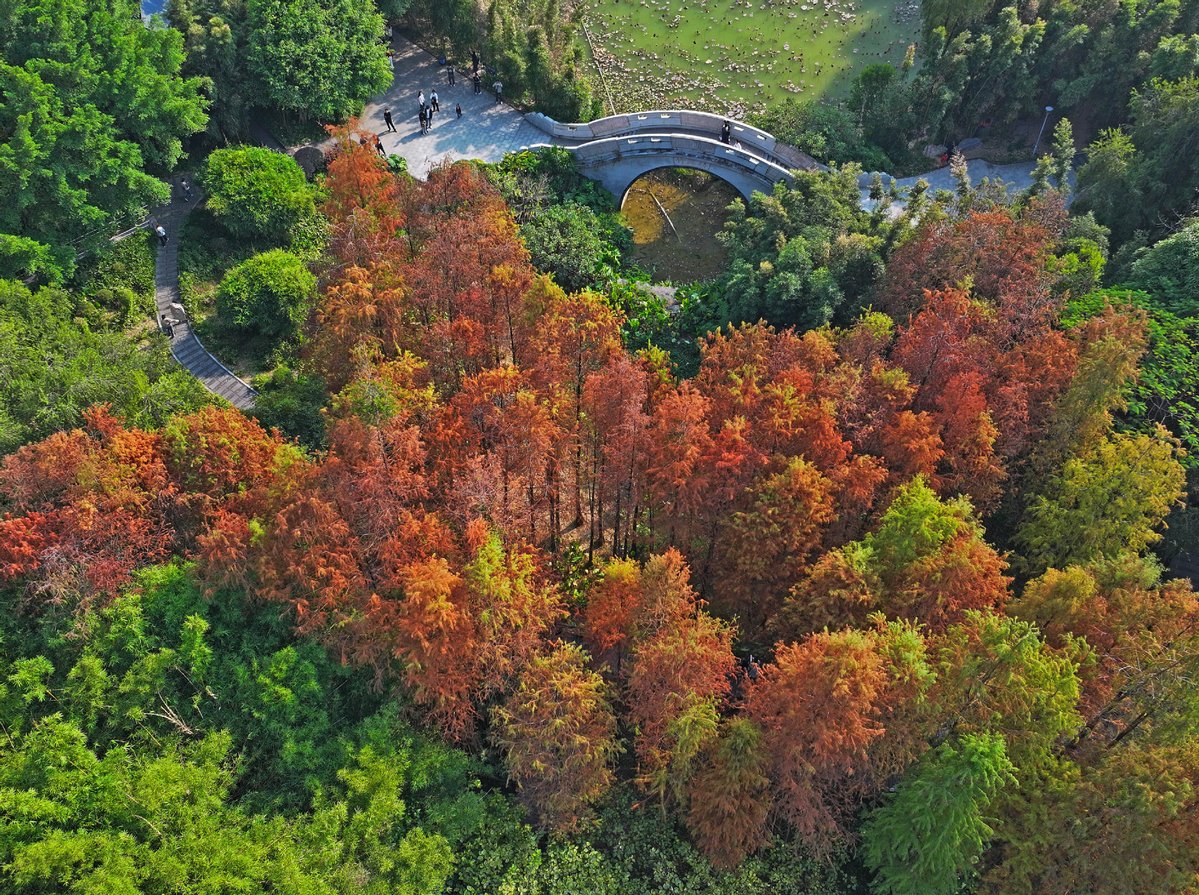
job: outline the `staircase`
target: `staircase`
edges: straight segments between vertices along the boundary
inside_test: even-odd
[[[157,320],[161,329],[164,317],[171,321],[170,350],[176,361],[193,375],[210,391],[242,410],[252,409],[257,394],[255,390],[226,367],[205,348],[196,335],[190,323],[180,311],[178,258],[180,230],[189,213],[200,200],[198,188],[193,187],[191,198],[179,198],[158,209],[150,220],[152,229],[155,222],[167,230],[168,243],[159,246],[155,271]],[[178,194],[177,184],[171,184]]]

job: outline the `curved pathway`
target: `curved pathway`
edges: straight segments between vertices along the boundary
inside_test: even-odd
[[[769,193],[778,182],[794,184],[794,170],[828,170],[812,157],[776,140],[774,136],[749,124],[708,113],[685,110],[656,110],[611,116],[586,123],[561,124],[539,113],[530,113],[526,119],[544,131],[552,145],[565,147],[574,155],[579,172],[598,181],[613,194],[621,205],[630,187],[639,178],[658,168],[687,167],[706,171],[728,182],[748,200],[754,191]],[[730,129],[726,143],[724,128]]]
[[[171,321],[170,350],[176,361],[188,370],[211,392],[223,398],[242,410],[251,409],[256,397],[256,391],[226,367],[205,348],[182,313],[179,303],[178,268],[179,235],[182,224],[192,209],[200,200],[198,188],[194,187],[191,200],[179,199],[157,209],[150,219],[151,232],[156,222],[168,232],[168,242],[158,247],[155,270],[157,321],[161,330],[164,317]],[[178,192],[177,183],[171,182],[172,190]]]
[[[715,134],[710,123],[701,119],[723,122],[721,116],[673,111],[618,115],[587,124],[559,124],[536,114],[526,116],[505,103],[496,103],[485,77],[482,94],[474,94],[470,81],[460,72],[455,86],[449,87],[446,68],[427,52],[397,35],[394,40],[394,81],[389,91],[367,104],[359,120],[363,128],[380,135],[386,152],[406,158],[410,173],[422,179],[440,162],[474,159],[495,163],[511,152],[549,143],[575,149],[604,138],[676,134],[710,140]],[[758,130],[740,122],[733,122],[734,137],[748,153],[788,168],[808,168],[817,164],[794,148],[779,144],[769,134],[770,147],[763,146]],[[983,178],[1002,179],[1010,188],[1021,189],[1030,184],[1034,162],[998,166],[978,159],[969,163],[970,178],[977,185]],[[417,93],[423,90],[427,97],[433,88],[438,91],[441,110],[428,134],[421,134],[417,118]],[[897,181],[901,189],[925,178],[933,189],[953,187],[948,167]],[[869,208],[869,172],[860,178],[863,204]],[[384,109],[391,110],[398,132],[388,133],[383,120]],[[611,131],[601,134],[593,129],[602,123],[610,123]],[[462,104],[463,118],[456,118],[454,104]]]

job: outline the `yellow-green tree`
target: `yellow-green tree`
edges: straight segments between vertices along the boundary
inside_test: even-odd
[[[578,646],[559,642],[547,653],[533,659],[524,670],[514,691],[491,711],[493,741],[504,751],[508,773],[527,806],[543,825],[562,832],[574,829],[588,816],[590,806],[607,792],[614,778],[609,764],[617,752],[615,721],[601,677],[586,668],[586,654]]]
[[[1036,573],[1050,567],[1062,568],[1103,556],[1113,557],[1127,551],[1139,552],[1160,539],[1162,523],[1184,493],[1185,472],[1177,457],[1177,447],[1160,426],[1155,434],[1111,434],[1088,453],[1071,457],[1030,504],[1016,538],[1023,548],[1022,561],[1025,568]]]
[[[946,743],[923,760],[882,807],[873,812],[862,829],[865,860],[875,875],[872,890],[880,895],[953,895],[961,890],[964,875],[982,853],[993,831],[984,815],[994,794],[1006,784],[1015,782],[1012,765],[1006,755],[1003,737],[995,734],[965,736],[957,745]]]

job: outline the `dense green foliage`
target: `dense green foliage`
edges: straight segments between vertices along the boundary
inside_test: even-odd
[[[155,275],[154,235],[146,231],[137,231],[128,238],[104,247],[98,252],[87,257],[77,270],[75,280],[80,296],[88,302],[109,313],[115,325],[128,327],[154,315]]]
[[[249,337],[262,337],[269,346],[297,339],[306,320],[316,291],[316,279],[302,259],[284,250],[273,250],[255,256],[231,269],[222,279],[216,294],[218,313],[230,324]]]
[[[563,288],[574,291],[598,286],[613,279],[620,262],[620,256],[604,238],[597,215],[586,205],[569,203],[553,205],[534,214],[521,228],[521,234],[535,268],[552,275]]]
[[[997,735],[964,737],[957,747],[945,743],[913,769],[892,798],[874,812],[863,827],[863,841],[867,865],[878,875],[875,891],[883,895],[954,895],[961,890],[965,872],[977,861],[993,831],[984,820],[987,805],[999,787],[1015,782],[1003,738]]]
[[[259,395],[255,403],[254,415],[266,428],[277,428],[312,451],[325,447],[326,428],[322,413],[328,398],[324,382],[317,376],[297,372],[281,364],[257,385]]]
[[[1171,302],[1158,302],[1153,295],[1144,292],[1110,289],[1090,293],[1072,301],[1068,307],[1064,319],[1067,325],[1075,325],[1100,313],[1109,305],[1136,307],[1147,316],[1148,347],[1142,360],[1139,378],[1129,386],[1128,406],[1123,425],[1145,431],[1160,423],[1167,427],[1187,450],[1186,463],[1193,467],[1199,460],[1199,316],[1179,316],[1161,307]],[[1185,266],[1164,272],[1165,283],[1177,283],[1175,271],[1186,271]],[[1161,280],[1148,281],[1143,275],[1139,282],[1144,285],[1159,284]],[[1165,243],[1159,243],[1152,251],[1156,251]]]
[[[805,102],[790,98],[750,117],[750,123],[823,162],[834,164],[856,162],[869,171],[894,170],[894,162],[875,144],[866,138],[853,115],[842,106],[810,101]]]
[[[534,266],[540,271],[551,274],[560,285],[571,291],[605,287],[627,270],[627,257],[632,245],[631,233],[619,215],[613,197],[597,183],[579,174],[569,152],[563,149],[550,149],[541,151],[512,153],[485,170],[512,210]]]
[[[1127,131],[1105,130],[1091,147],[1088,160],[1079,173],[1080,204],[1083,209],[1092,208],[1100,222],[1111,228],[1115,242],[1122,244],[1140,231],[1155,239],[1175,228],[1179,219],[1193,212],[1195,190],[1199,183],[1199,165],[1193,147],[1194,134],[1199,127],[1199,77],[1189,77],[1176,81],[1155,79],[1133,92],[1130,104],[1130,121]]]
[[[365,101],[391,85],[391,70],[382,42],[383,20],[369,0],[169,0],[166,15],[172,26],[184,35],[187,54],[186,72],[205,78],[213,107],[211,134],[220,145],[230,137],[247,135],[252,115],[291,116],[322,121],[340,121],[358,112]]]
[[[259,147],[216,150],[209,155],[202,173],[203,186],[208,194],[208,208],[233,236],[267,245],[285,245],[316,216],[314,191],[307,182],[299,165],[289,156]]]
[[[83,411],[93,404],[108,403],[126,418],[148,426],[160,425],[175,413],[192,410],[208,402],[207,392],[189,375],[180,370],[156,335],[145,336],[143,344],[107,327],[108,314],[85,297],[73,295],[55,287],[32,290],[13,281],[0,281],[0,455],[22,444],[81,424]],[[125,286],[115,285],[103,289],[129,289]]]
[[[601,114],[601,104],[592,87],[581,42],[576,34],[574,21],[564,16],[560,0],[497,0],[484,7],[470,0],[413,0],[407,10],[420,25],[419,32],[445,38],[458,65],[468,65],[472,48],[480,52],[486,69],[488,88],[496,77],[503,83],[505,100],[527,103],[558,121],[587,121]]]
[[[380,711],[366,681],[331,662],[318,647],[292,643],[286,628],[268,613],[251,612],[238,594],[205,599],[185,567],[169,566],[143,572],[136,588],[104,609],[43,617],[36,629],[20,626],[6,606],[3,711],[8,738],[0,753],[3,874],[13,892],[35,892],[50,884],[67,884],[69,891],[277,890],[308,893],[399,892],[426,895],[441,892],[455,862],[451,847],[473,834],[493,811],[477,790],[474,767],[465,757],[418,737],[398,721],[394,704]]]
[[[142,27],[134,0],[10,0],[0,5],[0,191],[0,276],[37,275],[53,281],[73,271],[76,253],[94,247],[114,231],[117,220],[129,224],[140,220],[146,208],[166,198],[168,189],[154,176],[169,170],[182,159],[182,140],[205,127],[206,117],[199,79],[180,76],[184,58],[181,35],[170,29]]]
[[[869,213],[862,211],[857,177],[861,169],[850,164],[827,175],[798,172],[797,188],[776,187],[772,195],[755,193],[748,203],[738,198],[731,207],[731,214],[719,238],[729,251],[728,271],[701,289],[697,300],[683,301],[677,323],[681,339],[688,342],[724,325],[763,320],[779,326],[797,326],[802,330],[855,319],[871,302],[883,276],[885,255],[896,235],[905,231],[908,218],[886,221],[881,212]],[[680,357],[688,369],[694,361],[685,350]]]
[[[837,316],[852,320],[858,310],[853,300],[868,294],[882,274],[878,240],[847,241],[848,234],[868,229],[866,217],[858,208],[857,168],[850,166],[831,177],[803,175],[796,190],[777,188],[773,196],[755,194],[747,206],[734,202],[734,212],[721,237],[730,252],[730,271],[717,287],[727,309],[726,320],[736,323],[766,319],[778,324],[806,329],[820,327]],[[859,285],[850,281],[858,266],[867,268],[867,281]],[[848,299],[852,302],[848,309],[840,307]]]
[[[248,39],[246,65],[254,80],[264,91],[257,103],[263,107],[273,105],[285,111],[324,121],[340,121],[358,112],[366,101],[391,84],[390,64],[382,44],[383,22],[370,0],[248,0],[247,11]]]
[[[1177,318],[1199,318],[1199,220],[1188,224],[1143,252],[1132,265],[1123,283],[1128,287],[1148,293],[1152,300],[1152,307],[1166,312]]]
[[[949,133],[986,115],[1011,118],[1034,111],[1044,98],[1066,112],[1085,111],[1099,127],[1120,123],[1131,91],[1154,76],[1178,78],[1193,73],[1194,53],[1187,62],[1186,36],[1199,28],[1199,7],[1188,0],[1136,0],[1094,11],[1071,2],[1048,2],[1025,8],[993,0],[967,3],[929,2],[922,4],[926,40],[921,49],[923,64],[918,77],[918,92],[929,98],[930,130]]]

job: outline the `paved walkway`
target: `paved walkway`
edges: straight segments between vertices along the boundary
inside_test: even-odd
[[[475,96],[467,71],[458,70],[456,87],[449,87],[446,67],[439,65],[434,57],[398,35],[394,40],[395,60],[393,85],[385,94],[367,104],[360,118],[362,128],[380,135],[387,152],[406,158],[410,174],[423,180],[434,166],[445,160],[476,159],[491,162],[499,161],[507,154],[546,140],[546,135],[527,121],[521,113],[505,103],[496,103],[487,77],[483,78],[483,92]],[[435,115],[432,128],[428,134],[420,134],[417,93],[423,90],[427,99],[434,88],[437,92],[441,111]],[[384,109],[390,109],[398,133],[388,133],[383,118]],[[455,104],[462,104],[463,118],[455,118]]]
[[[380,135],[387,152],[406,158],[410,173],[423,180],[434,166],[445,160],[477,159],[492,162],[530,145],[548,142],[552,139],[525,119],[523,114],[506,103],[496,103],[490,89],[491,78],[484,77],[483,94],[475,95],[466,72],[459,70],[456,87],[448,86],[447,70],[433,56],[397,34],[393,42],[395,56],[393,85],[385,94],[367,104],[360,119],[363,128]],[[997,165],[981,160],[969,161],[970,178],[977,184],[985,177],[1004,180],[1013,189],[1025,189],[1032,181],[1033,162]],[[420,133],[417,94],[423,89],[427,98],[435,87],[441,108],[428,135]],[[948,166],[896,181],[901,188],[909,188],[922,178],[928,181],[932,190],[955,188]],[[383,110],[390,109],[399,133],[388,133],[383,118]],[[454,111],[456,102],[463,106],[463,118],[457,120]],[[863,202],[869,202],[867,189],[863,190]]]
[[[507,154],[538,143],[558,142],[527,121],[522,113],[505,103],[496,103],[488,82],[493,78],[483,77],[483,93],[476,96],[466,71],[459,70],[455,87],[449,87],[446,67],[439,65],[435,57],[398,35],[392,40],[395,56],[393,85],[386,93],[367,104],[360,118],[362,128],[380,135],[386,152],[406,158],[409,172],[422,180],[439,162],[476,159],[495,163]],[[1032,181],[1033,162],[997,166],[982,160],[969,161],[970,178],[977,184],[984,178],[1001,179],[1012,189],[1025,189]],[[428,98],[433,89],[437,89],[441,112],[436,115],[430,133],[420,133],[417,96],[422,89]],[[955,188],[948,166],[896,181],[901,188],[910,188],[920,179],[927,179],[932,190]],[[390,108],[398,133],[388,133],[382,114]],[[863,179],[863,204],[870,208],[867,179]],[[463,117],[459,120],[453,111],[456,103],[463,105]],[[884,174],[885,184],[893,178]]]
[[[1000,180],[1007,184],[1010,189],[1023,190],[1032,185],[1035,162],[1030,161],[999,165],[980,159],[972,159],[967,161],[969,176],[976,187],[983,179]],[[931,191],[944,190],[955,190],[957,185],[949,164],[926,173],[904,178],[895,178],[896,184],[902,189],[909,189],[922,179],[928,182]],[[883,175],[885,185],[891,180],[890,175]]]
[[[242,410],[251,409],[257,393],[209,353],[195,334],[190,323],[184,319],[179,309],[178,266],[179,238],[181,226],[192,209],[200,200],[197,187],[193,187],[193,196],[190,201],[179,199],[157,209],[151,217],[151,230],[157,221],[168,233],[168,244],[159,246],[155,271],[157,318],[160,325],[164,316],[173,321],[170,339],[170,351],[177,361],[190,372],[211,392],[225,399]],[[172,183],[172,189],[179,194],[177,183]]]

